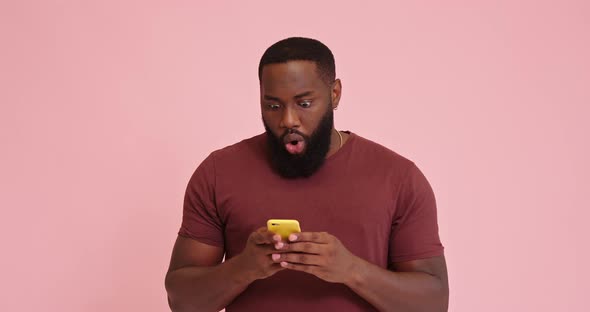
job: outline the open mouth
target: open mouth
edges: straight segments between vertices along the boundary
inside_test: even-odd
[[[305,141],[303,137],[301,135],[297,134],[288,134],[284,139],[285,147],[287,151],[291,154],[299,154],[303,152],[305,147]]]

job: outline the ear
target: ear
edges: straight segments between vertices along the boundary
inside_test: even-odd
[[[342,85],[340,79],[336,79],[332,84],[331,92],[332,108],[332,109],[336,109],[338,107],[340,98],[341,96],[342,89]]]

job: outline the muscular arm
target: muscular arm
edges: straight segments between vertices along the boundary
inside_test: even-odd
[[[288,269],[309,273],[329,282],[345,284],[360,296],[381,311],[394,311],[399,312],[414,311],[442,312],[447,311],[448,301],[448,288],[446,264],[443,256],[411,261],[393,263],[390,267],[391,271],[375,265],[353,254],[334,236],[325,232],[305,232],[291,235],[288,243],[283,246],[274,246],[283,253],[272,255],[273,260]]]
[[[245,247],[240,254],[222,263],[223,249],[198,242],[195,240],[179,236],[174,247],[170,265],[165,282],[170,308],[174,311],[218,311],[226,307],[233,299],[244,291],[252,281],[266,278],[283,269],[280,265],[274,263],[270,256],[274,251],[273,245],[276,240],[280,240],[280,236],[268,231],[265,226],[250,234]]]
[[[170,266],[166,275],[165,284],[168,295],[168,301],[172,311],[219,311],[225,307],[251,283],[250,278],[239,268],[236,257],[222,263],[223,253],[222,248],[201,243],[195,240],[178,236],[177,240],[173,249]]]
[[[386,270],[360,259],[352,273],[351,278],[346,284],[355,292],[381,311],[414,311],[445,312],[448,308],[448,283],[446,265],[444,256],[426,259],[395,263],[392,267],[392,271]]]

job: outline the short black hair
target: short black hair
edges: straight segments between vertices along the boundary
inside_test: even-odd
[[[315,62],[319,74],[322,79],[329,84],[335,80],[335,62],[334,57],[330,49],[320,41],[314,39],[301,37],[291,37],[279,41],[270,46],[264,53],[261,58],[259,65],[258,72],[259,81],[261,81],[263,67],[268,64],[285,63],[289,61],[303,60]]]

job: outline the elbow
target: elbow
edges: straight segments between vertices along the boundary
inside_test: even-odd
[[[448,312],[449,300],[449,289],[448,278],[447,274],[435,275],[436,274],[426,273],[433,277],[432,282],[431,294],[433,299],[430,305],[431,306],[426,309],[423,310],[425,311],[444,312]]]
[[[167,297],[168,303],[168,305],[171,311],[174,312],[189,312],[200,310],[195,308],[193,305],[183,302],[177,298],[174,298],[169,292]]]
[[[423,303],[420,307],[416,307],[415,311],[442,312],[448,312],[449,300],[449,290],[448,281],[445,276],[442,278],[432,274],[428,274],[433,277],[427,291],[424,293],[428,299],[423,301]]]
[[[449,300],[448,299],[448,295],[441,295],[441,297],[437,304],[436,305],[433,309],[428,309],[428,311],[429,311],[448,312],[448,304]]]
[[[429,300],[422,301],[422,304],[417,305],[407,311],[424,312],[448,312],[448,291],[442,290],[441,290],[431,294]]]
[[[194,287],[185,285],[187,284],[183,282],[183,274],[182,270],[177,270],[168,272],[165,278],[165,287],[167,294],[167,298],[169,307],[172,312],[182,312],[205,311],[218,311],[222,309],[213,310],[215,309],[209,305],[210,303],[203,302],[203,298],[196,295],[200,292],[195,291]]]
[[[183,311],[178,306],[177,300],[175,300],[173,282],[172,271],[169,271],[166,275],[164,285],[165,283],[165,289],[166,289],[168,305],[172,312],[179,312]]]
[[[181,304],[178,300],[172,300],[170,296],[168,296],[168,303],[169,307],[172,312],[190,312],[199,310],[191,306]]]
[[[176,303],[172,301],[170,295],[168,295],[167,298],[169,307],[172,312],[181,312],[184,310],[179,307],[178,307]]]
[[[172,312],[177,312],[194,311],[193,307],[188,306],[187,304],[183,302],[182,297],[179,293],[175,276],[174,271],[171,271],[166,274],[165,281],[165,287],[167,294],[167,299],[169,307]]]
[[[436,295],[437,300],[435,300],[436,302],[436,306],[431,309],[427,310],[429,311],[448,312],[449,300],[449,289],[448,284],[446,280],[439,279],[437,284]]]

